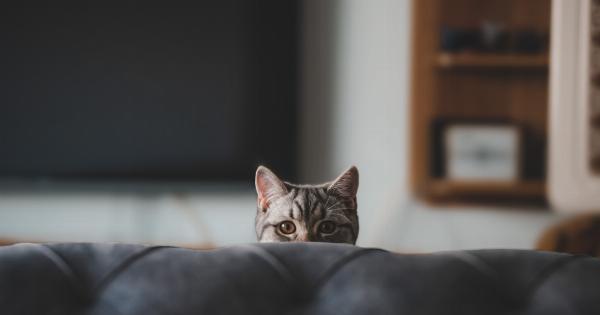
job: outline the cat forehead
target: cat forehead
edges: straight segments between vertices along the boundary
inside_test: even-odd
[[[303,209],[308,207],[311,208],[322,208],[326,207],[330,204],[338,202],[338,197],[327,192],[327,186],[296,186],[292,187],[288,187],[288,193],[282,196],[276,201],[273,204],[272,208],[296,208]]]
[[[316,200],[321,201],[325,201],[326,199],[334,197],[333,195],[329,194],[327,188],[329,187],[326,185],[291,185],[287,186],[288,192],[286,196],[289,199],[297,201],[302,200],[310,201],[314,201]]]
[[[328,182],[320,184],[297,184],[288,182],[284,182],[285,186],[289,189],[308,190],[326,190],[331,184],[332,183]]]

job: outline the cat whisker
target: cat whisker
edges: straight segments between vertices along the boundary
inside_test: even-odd
[[[332,204],[328,206],[326,204],[325,209],[328,210],[333,207],[338,205],[341,204],[341,201],[338,200]]]
[[[329,206],[329,202],[331,198],[330,197],[332,196],[327,195],[327,197],[324,207],[325,208],[327,209]],[[332,205],[331,206],[335,205],[337,202]]]
[[[337,208],[333,209],[327,209],[326,211],[330,212],[337,211],[352,210],[354,210],[354,208]]]

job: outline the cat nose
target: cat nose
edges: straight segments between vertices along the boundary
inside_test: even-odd
[[[300,242],[309,242],[308,236],[304,235],[302,236],[298,236],[296,240]]]
[[[303,233],[298,233],[296,237],[296,241],[301,242],[310,242],[311,240],[309,233],[305,233],[305,232]]]

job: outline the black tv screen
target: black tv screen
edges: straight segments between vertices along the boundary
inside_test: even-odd
[[[238,181],[251,179],[257,163],[266,163],[287,177],[294,177],[296,135],[296,107],[298,20],[298,5],[296,1],[264,0],[219,0],[215,1],[127,1],[107,3],[102,1],[44,2],[9,2],[0,8],[0,178],[34,180],[38,179],[92,181]]]

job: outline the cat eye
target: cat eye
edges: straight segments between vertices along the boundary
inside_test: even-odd
[[[330,234],[334,232],[337,228],[336,224],[334,222],[330,221],[325,221],[320,224],[318,229],[320,233],[326,234]]]
[[[291,234],[295,232],[296,230],[296,228],[293,222],[289,221],[283,221],[285,222],[281,222],[278,226],[279,231],[283,234]]]

